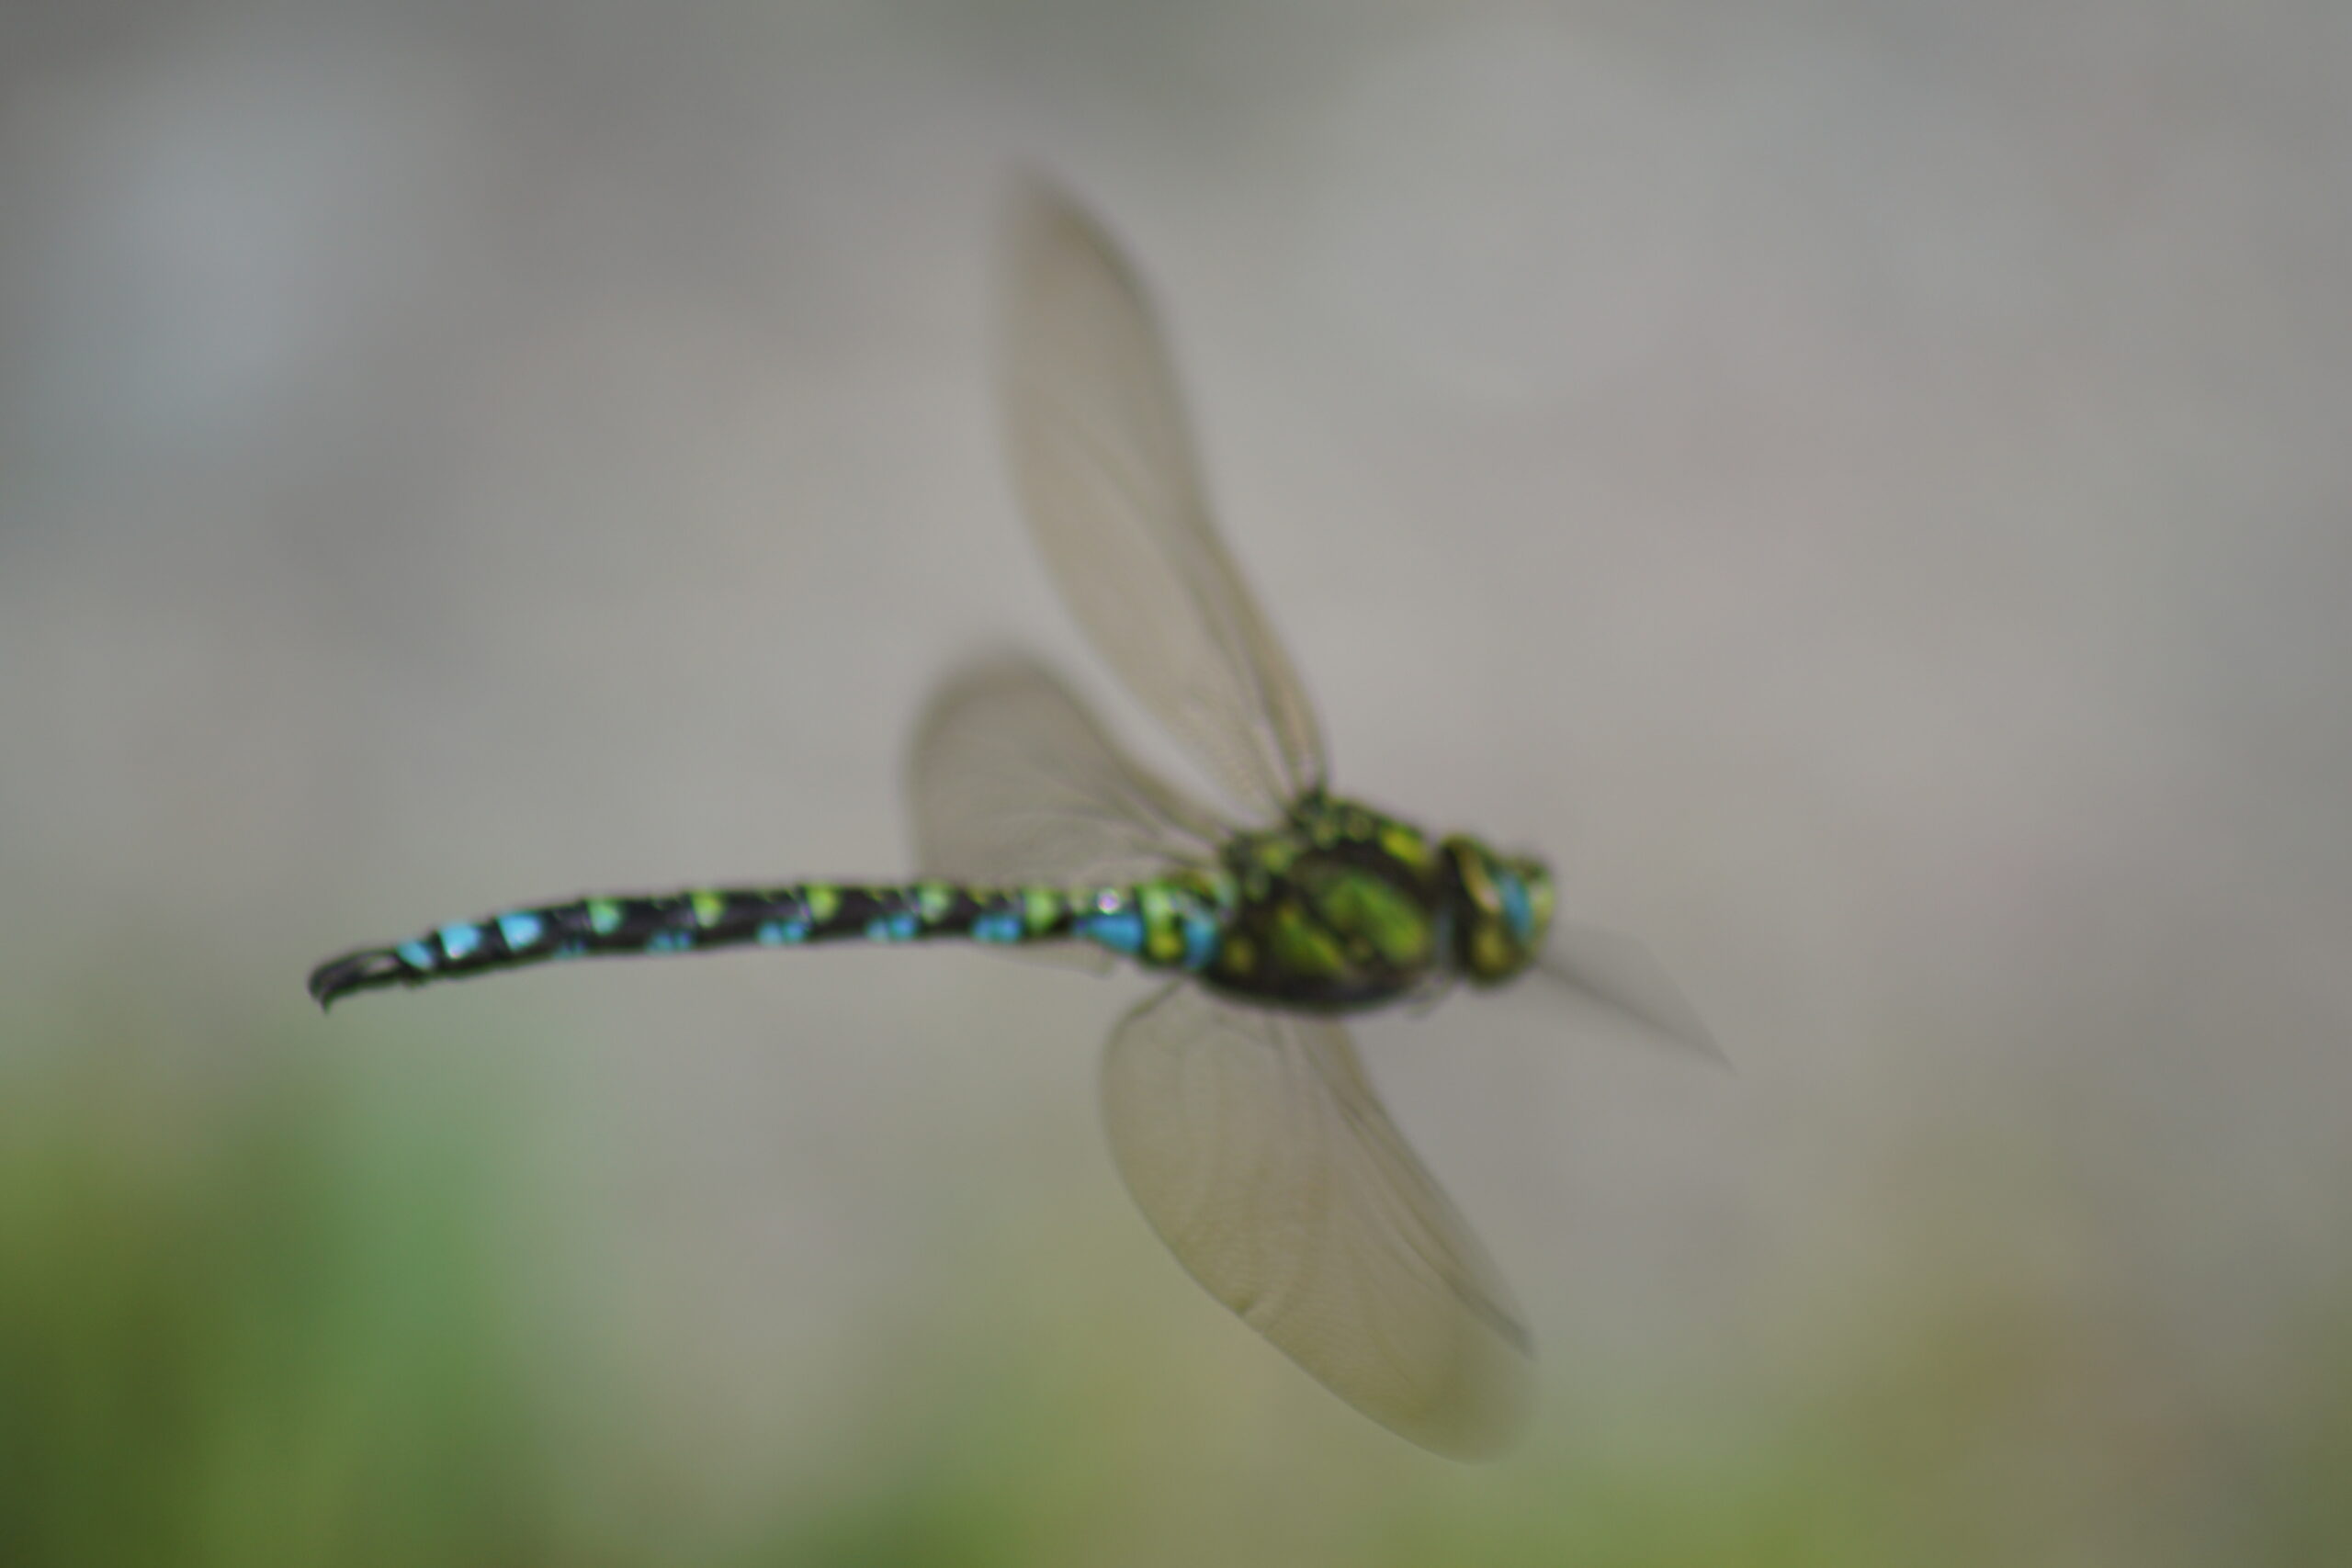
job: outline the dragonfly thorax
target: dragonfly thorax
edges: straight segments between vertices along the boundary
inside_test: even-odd
[[[1223,856],[1235,897],[1219,951],[1201,977],[1216,990],[1308,1011],[1345,1011],[1379,1006],[1453,973],[1484,985],[1508,980],[1527,964],[1539,945],[1552,908],[1549,879],[1538,863],[1494,855],[1475,840],[1457,836],[1434,846],[1418,828],[1350,801],[1317,794],[1302,800],[1276,829],[1238,835]]]
[[[1355,804],[1318,794],[1299,802],[1279,828],[1238,835],[1227,844],[1222,860],[1235,897],[1218,953],[1201,978],[1217,990],[1267,1003],[1314,1011],[1345,1011],[1379,1006],[1416,988],[1445,964],[1442,906],[1443,865],[1419,830]]]

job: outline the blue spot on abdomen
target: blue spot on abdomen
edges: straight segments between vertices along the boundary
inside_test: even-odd
[[[1205,968],[1215,959],[1221,943],[1221,928],[1214,918],[1200,912],[1186,912],[1182,921],[1184,946],[1182,965],[1186,970],[1196,972]]]
[[[503,939],[510,951],[519,952],[530,948],[539,942],[544,931],[543,922],[537,915],[525,912],[515,912],[498,917],[497,923]]]
[[[436,933],[442,948],[451,961],[462,961],[479,949],[482,942],[481,929],[470,924],[454,923],[441,928]]]
[[[1132,909],[1082,917],[1076,925],[1080,935],[1117,953],[1133,957],[1140,952],[1144,938],[1144,922],[1140,914]]]
[[[1024,929],[1022,914],[1015,909],[1001,909],[986,912],[976,917],[971,923],[970,933],[974,940],[989,943],[1012,943],[1020,941]]]

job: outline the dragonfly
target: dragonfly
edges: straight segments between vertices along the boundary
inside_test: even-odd
[[[1714,1052],[1705,1025],[1638,942],[1557,918],[1545,863],[1461,833],[1442,836],[1329,790],[1327,750],[1313,703],[1215,525],[1159,318],[1131,263],[1077,199],[1034,175],[1020,186],[1006,231],[1000,399],[1014,483],[1035,543],[1094,649],[1227,797],[1215,807],[1136,761],[1047,666],[1016,656],[969,668],[937,691],[916,730],[907,777],[922,875],[899,882],[808,881],[584,897],[506,910],[332,958],[308,980],[317,1002],[573,958],[951,941],[1112,967],[1122,960],[1164,981],[1111,1031],[1101,1065],[1101,1100],[1114,1162],[1157,1234],[1205,1290],[1344,1401],[1414,1443],[1460,1460],[1490,1457],[1512,1441],[1531,1407],[1532,1339],[1503,1275],[1382,1105],[1346,1025],[1347,1017],[1537,976],[1658,1038]]]

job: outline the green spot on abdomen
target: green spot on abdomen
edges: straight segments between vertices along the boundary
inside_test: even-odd
[[[1058,891],[1048,887],[1034,886],[1023,890],[1021,897],[1023,920],[1031,935],[1040,935],[1051,929],[1062,916],[1065,907],[1063,898]]]
[[[1154,963],[1165,964],[1176,963],[1186,951],[1184,933],[1168,887],[1157,883],[1145,883],[1137,889],[1136,899],[1143,923],[1143,955]]]
[[[924,924],[934,925],[944,919],[954,907],[956,895],[950,886],[934,881],[916,884],[912,891],[914,900]]]

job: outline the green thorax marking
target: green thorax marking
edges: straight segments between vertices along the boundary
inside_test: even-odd
[[[1340,1011],[1378,1006],[1419,987],[1441,965],[1445,883],[1440,860],[1420,830],[1350,801],[1317,795],[1299,801],[1280,828],[1238,835],[1227,847],[1223,860],[1239,897],[1218,956],[1203,976],[1204,983],[1229,993],[1300,1008]]]

